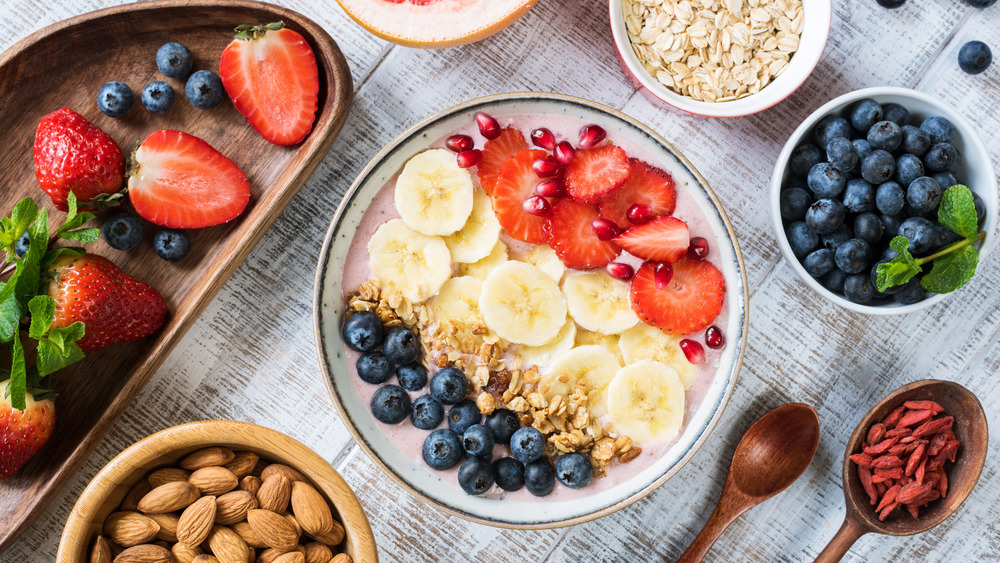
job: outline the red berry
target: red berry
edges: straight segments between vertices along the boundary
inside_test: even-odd
[[[565,167],[564,183],[568,194],[579,201],[586,203],[595,203],[622,187],[629,180],[630,166],[627,154],[621,148],[609,143],[594,148],[577,150],[573,161]]]
[[[613,239],[619,234],[620,230],[616,224],[606,219],[598,218],[591,222],[599,240],[604,241],[608,241]]]
[[[717,327],[713,325],[708,328],[705,334],[705,341],[708,346],[713,349],[721,349],[725,343],[725,338],[723,332]]]
[[[637,225],[643,224],[649,222],[653,217],[652,209],[648,205],[638,204],[633,204],[628,210],[626,215],[628,219],[632,224]]]
[[[478,149],[470,149],[458,153],[456,158],[458,166],[461,168],[469,168],[478,164],[481,162],[483,155],[482,151]]]
[[[623,226],[643,223],[653,218],[674,213],[676,201],[676,194],[672,177],[664,171],[637,159],[629,158],[629,178],[622,187],[600,200],[597,206],[601,215]],[[648,218],[641,215],[637,216],[638,222],[629,217],[630,210],[637,205],[648,206]]]
[[[661,287],[658,278],[662,272],[657,272],[657,263],[647,261],[637,271],[631,283],[630,299],[632,308],[643,322],[661,329],[670,334],[681,336],[703,331],[711,324],[718,315],[723,305],[725,294],[725,280],[721,272],[708,261],[694,261],[684,258],[671,265],[674,274],[666,286]]]
[[[702,237],[693,237],[690,242],[690,245],[687,251],[688,258],[695,260],[703,260],[709,255],[709,245],[707,240]]]
[[[535,193],[540,196],[547,197],[561,197],[564,193],[563,187],[561,181],[555,178],[552,178],[541,181],[535,188]]]
[[[579,146],[582,148],[590,148],[596,145],[606,137],[606,132],[602,127],[595,125],[587,125],[582,128],[580,132],[580,139]]]
[[[489,195],[493,195],[494,188],[497,182],[500,167],[507,158],[520,151],[528,149],[527,143],[519,130],[512,128],[504,128],[496,139],[486,141],[482,149],[483,157],[477,168],[477,176],[484,191]]]
[[[525,242],[540,244],[548,242],[548,236],[545,230],[548,219],[526,213],[523,206],[525,201],[534,195],[534,190],[539,180],[530,167],[533,161],[544,156],[544,151],[528,149],[516,153],[505,160],[498,170],[497,178],[491,196],[493,210],[501,226],[512,238]]]
[[[660,216],[644,224],[631,227],[615,239],[616,243],[629,253],[642,259],[657,262],[676,262],[688,252],[690,245],[689,230],[687,224],[673,216]]]
[[[548,243],[567,267],[582,269],[593,268],[604,266],[616,258],[620,253],[620,248],[612,242],[599,240],[592,223],[599,217],[596,209],[568,198],[561,198],[553,206],[551,216],[547,218],[545,230],[549,236]]]
[[[536,160],[532,163],[532,168],[539,178],[549,178],[557,176],[561,171],[561,165],[549,155],[544,158]]]
[[[553,152],[556,160],[564,165],[570,163],[573,159],[576,152],[572,145],[567,141],[561,141],[556,146]]]
[[[489,140],[493,140],[500,136],[501,128],[497,120],[491,116],[483,112],[478,112],[475,116],[477,125],[482,136]]]
[[[530,197],[524,201],[522,207],[525,212],[540,217],[545,217],[551,214],[551,207],[547,200],[540,196],[536,195]]]
[[[693,340],[687,339],[680,340],[680,346],[686,357],[691,364],[702,364],[705,360],[705,356],[704,349],[701,344]]]
[[[531,140],[534,145],[547,150],[552,151],[556,146],[555,136],[551,131],[546,128],[539,128],[532,131],[530,135]]]
[[[669,284],[673,277],[673,266],[669,263],[657,263],[654,268],[654,280],[656,289],[661,290],[665,289]]]
[[[630,281],[634,275],[634,270],[632,266],[628,264],[619,262],[611,262],[606,267],[608,274],[617,279],[624,281]]]
[[[453,135],[448,138],[445,143],[446,147],[450,150],[457,153],[473,149],[474,147],[474,141],[469,135]]]

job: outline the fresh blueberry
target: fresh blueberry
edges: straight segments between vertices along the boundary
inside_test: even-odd
[[[493,485],[495,481],[493,465],[489,460],[478,457],[469,457],[460,466],[458,472],[458,483],[465,492],[470,495],[481,495],[488,491]]]
[[[491,455],[495,441],[494,433],[488,428],[481,424],[474,424],[467,429],[463,434],[463,446],[467,456],[473,456],[488,457]]]
[[[101,232],[107,244],[113,248],[120,250],[129,250],[137,246],[142,241],[143,229],[141,223],[137,217],[128,213],[120,212],[107,219],[101,229]]]
[[[907,192],[907,202],[912,210],[922,214],[931,212],[938,207],[942,194],[941,189],[937,182],[932,178],[926,176],[922,176],[910,182]]]
[[[511,437],[520,427],[520,420],[516,413],[508,409],[501,408],[496,410],[485,418],[485,424],[493,433],[497,444],[509,444]]]
[[[938,184],[943,191],[959,183],[955,176],[950,172],[944,171],[946,172],[939,172],[935,173],[931,176]]]
[[[882,184],[891,179],[895,171],[895,159],[890,153],[884,150],[878,149],[873,151],[861,162],[861,175],[865,180],[874,185]]]
[[[814,133],[814,138],[818,147],[826,147],[831,140],[836,137],[851,138],[852,131],[850,123],[845,119],[834,115],[830,115],[822,119],[816,126]]]
[[[29,235],[26,231],[16,242],[15,248],[15,252],[19,257],[24,255],[28,251],[30,244],[30,239]]]
[[[965,2],[971,6],[978,8],[985,8],[991,6],[996,3],[997,0],[965,0]]]
[[[857,151],[852,142],[845,138],[837,137],[830,141],[826,148],[826,153],[828,161],[836,168],[843,172],[847,172],[853,169],[858,163],[859,159]]]
[[[547,459],[538,459],[540,460],[525,464],[525,483],[526,487],[530,493],[536,496],[546,496],[553,490],[555,482],[554,472],[551,465]]]
[[[981,41],[975,40],[965,43],[961,48],[958,55],[958,62],[961,69],[967,74],[974,75],[981,73],[989,67],[992,61],[992,54],[988,45]]]
[[[401,422],[409,416],[411,411],[411,401],[406,391],[397,385],[389,384],[381,387],[374,393],[371,403],[372,414],[378,420],[387,424],[396,424]]]
[[[401,327],[396,327],[391,329],[387,332],[383,346],[383,350],[388,360],[396,365],[404,365],[416,361],[420,356],[422,349],[419,338],[409,329]]]
[[[953,171],[955,166],[960,162],[960,157],[956,148],[949,143],[939,143],[932,146],[924,157],[924,161],[928,169],[936,172],[941,171]]]
[[[799,176],[804,177],[808,175],[810,168],[823,160],[823,153],[816,145],[810,144],[804,144],[795,148],[792,152],[789,161],[789,165],[793,173]]]
[[[876,122],[882,121],[883,117],[883,108],[879,103],[871,99],[861,99],[852,106],[850,114],[850,120],[851,124],[856,131],[863,133],[867,132]]]
[[[147,85],[143,90],[141,94],[141,101],[146,110],[151,113],[158,114],[162,114],[167,113],[172,107],[175,99],[173,88],[165,82],[161,81],[154,81]]]
[[[986,209],[985,202],[980,195],[975,192],[972,192],[973,201],[977,218],[977,224],[979,229],[982,229],[986,218]]]
[[[465,399],[452,406],[448,413],[447,418],[448,424],[450,429],[458,434],[463,434],[470,427],[480,423],[482,419],[482,415],[478,407],[473,400]]]
[[[852,229],[845,223],[841,225],[838,229],[831,233],[825,234],[820,237],[820,242],[822,247],[833,251],[841,244],[854,237]]]
[[[430,394],[441,403],[447,405],[452,405],[457,403],[465,397],[468,389],[468,382],[463,372],[453,367],[447,367],[438,371],[432,376],[429,387]]]
[[[931,146],[931,140],[929,135],[924,131],[912,125],[904,125],[901,127],[902,137],[902,142],[901,147],[904,152],[918,156],[924,155]]]
[[[898,231],[898,235],[905,237],[909,240],[909,250],[911,254],[918,255],[923,255],[932,248],[935,237],[935,230],[934,225],[930,220],[919,217],[910,217],[902,222]]]
[[[894,299],[901,304],[906,305],[913,304],[923,300],[926,291],[921,287],[919,278],[911,278],[900,290],[893,294]]]
[[[847,274],[837,268],[835,268],[819,279],[821,285],[832,292],[837,293],[842,293]]]
[[[848,241],[838,247],[835,253],[835,263],[839,269],[848,274],[857,274],[866,270],[870,267],[873,262],[873,252],[869,243],[859,238],[855,238]]]
[[[882,184],[876,189],[876,207],[880,213],[888,215],[896,215],[901,212],[905,203],[905,197],[906,193],[898,183],[890,181]]]
[[[891,121],[901,126],[905,125],[909,122],[910,114],[907,108],[899,104],[894,103],[890,103],[883,106],[884,120]]]
[[[884,233],[887,233],[889,240],[898,233],[900,225],[905,218],[905,216],[901,214],[892,215],[882,214],[880,218],[884,226]]]
[[[424,430],[432,430],[438,427],[444,418],[444,408],[437,400],[430,395],[423,395],[412,402],[411,420],[412,424],[417,428]]]
[[[134,102],[134,94],[128,86],[121,82],[116,81],[112,81],[104,84],[99,90],[97,103],[100,110],[106,115],[110,117],[120,117],[126,115],[130,110]]]
[[[392,365],[386,358],[382,352],[377,350],[373,350],[364,353],[359,357],[356,363],[356,368],[359,378],[368,383],[373,384],[380,384],[385,382],[391,378],[392,374]]]
[[[225,92],[220,77],[214,73],[206,70],[200,70],[193,73],[187,80],[185,87],[185,94],[191,104],[198,109],[208,109],[217,105],[222,101]]]
[[[855,237],[867,241],[870,245],[874,245],[881,240],[885,232],[884,225],[879,216],[871,212],[865,212],[857,215],[854,219],[854,225],[853,230]]]
[[[427,383],[428,379],[427,370],[419,363],[413,362],[399,367],[396,372],[398,383],[405,389],[409,391],[420,391]]]
[[[829,163],[825,161],[815,165],[810,169],[807,180],[808,185],[811,191],[819,198],[830,198],[835,197],[843,191],[846,181],[845,174]]]
[[[819,278],[826,274],[835,267],[834,254],[830,249],[825,248],[821,248],[810,253],[803,259],[802,264],[805,270],[814,278]]]
[[[874,150],[881,149],[891,152],[896,150],[900,145],[902,141],[901,127],[897,124],[891,121],[881,121],[874,124],[868,131],[867,136],[867,140]]]
[[[954,126],[950,121],[943,117],[937,116],[933,116],[924,120],[920,125],[920,129],[926,132],[930,137],[932,144],[945,143],[952,143],[954,136]]]
[[[854,170],[859,172],[861,161],[871,153],[873,149],[866,139],[853,139],[851,142],[858,154],[858,162]]]
[[[187,234],[183,230],[169,229],[163,229],[154,235],[153,244],[154,250],[159,257],[165,260],[173,262],[181,260],[188,254],[190,247],[190,240]]]
[[[891,9],[895,9],[900,7],[904,5],[907,0],[876,0],[879,5],[885,8]]]
[[[504,457],[495,461],[493,465],[496,484],[501,488],[507,491],[517,491],[525,485],[524,464],[512,457]]]
[[[789,245],[796,257],[802,258],[815,249],[819,243],[818,235],[810,230],[806,223],[802,221],[797,221],[788,226],[786,230],[786,234]]]
[[[869,275],[862,273],[847,276],[844,285],[844,294],[847,299],[858,304],[866,304],[870,302],[874,296],[875,289],[870,280]]]
[[[947,227],[939,223],[935,223],[935,240],[932,246],[932,250],[936,250],[957,242],[964,239],[962,237]]]
[[[780,193],[779,200],[780,213],[782,218],[788,221],[795,221],[804,219],[806,211],[812,202],[812,198],[807,191],[801,188],[791,188]]]
[[[859,213],[873,211],[876,207],[876,189],[862,178],[853,178],[847,182],[842,201],[848,212],[853,213]]]
[[[382,323],[373,312],[357,312],[347,319],[342,330],[343,339],[349,348],[361,352],[367,352],[382,344],[384,337],[384,328]]]
[[[924,175],[924,169],[923,164],[917,156],[908,153],[900,155],[896,162],[896,178],[900,185],[904,185],[908,186],[914,180]]]
[[[590,463],[589,458],[579,453],[570,453],[559,457],[556,463],[556,475],[562,483],[571,488],[581,488],[589,484],[593,478],[593,468]]]
[[[844,221],[846,213],[844,204],[835,199],[824,198],[816,201],[810,207],[806,215],[805,222],[811,232],[821,235],[834,232]]]
[[[881,255],[880,260],[890,260],[894,259],[900,255],[888,245],[883,250]]]
[[[532,427],[524,427],[516,431],[511,438],[510,445],[512,456],[526,465],[540,459],[544,453],[545,447],[545,437],[541,432]]]
[[[438,470],[445,470],[455,466],[463,455],[463,448],[460,437],[451,430],[443,429],[433,431],[426,439],[422,448],[422,455],[425,462],[432,468]]]
[[[156,63],[157,67],[162,74],[168,77],[175,78],[185,78],[190,72],[192,67],[193,59],[191,52],[182,44],[175,42],[170,42],[161,46],[158,50],[156,56]]]

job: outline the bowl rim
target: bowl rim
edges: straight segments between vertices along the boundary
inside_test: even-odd
[[[829,100],[805,118],[789,137],[778,156],[771,177],[771,215],[777,241],[783,256],[803,282],[826,299],[853,312],[877,315],[891,315],[908,313],[929,307],[945,299],[949,294],[935,294],[914,304],[904,305],[895,302],[883,305],[863,305],[852,302],[828,290],[807,272],[789,246],[780,214],[780,195],[786,167],[792,151],[800,143],[807,132],[822,118],[842,109],[852,102],[864,98],[877,99],[888,95],[914,99],[933,107],[954,124],[967,148],[964,155],[967,163],[972,152],[987,157],[976,163],[985,177],[990,179],[987,186],[973,190],[983,198],[988,212],[986,223],[982,227],[987,234],[979,247],[980,264],[993,247],[993,233],[997,225],[997,182],[988,151],[975,130],[962,115],[930,95],[909,88],[886,86],[878,86],[851,91]]]
[[[384,146],[359,173],[341,201],[328,229],[318,260],[313,299],[314,319],[314,334],[318,358],[327,388],[339,415],[359,446],[388,477],[414,497],[431,506],[471,522],[506,529],[547,529],[570,526],[594,520],[622,509],[645,497],[679,471],[695,455],[711,434],[721,417],[732,395],[741,368],[746,347],[749,322],[749,295],[746,268],[734,228],[719,199],[706,180],[684,155],[659,134],[637,120],[613,108],[582,98],[563,94],[543,92],[509,92],[470,99],[440,110],[414,124]],[[732,375],[714,412],[690,447],[670,469],[650,483],[629,495],[603,508],[578,516],[556,520],[520,523],[486,518],[455,508],[422,492],[403,479],[375,453],[354,424],[333,384],[333,378],[324,345],[323,313],[324,285],[334,237],[355,193],[362,188],[364,181],[390,153],[414,135],[434,122],[454,114],[493,103],[533,99],[575,104],[607,114],[634,126],[671,152],[688,170],[703,189],[706,197],[717,213],[731,243],[741,285],[742,308],[738,332],[739,338],[726,344],[738,346],[733,359]]]
[[[822,32],[821,47],[816,50],[814,56],[808,58],[802,68],[801,79],[794,79],[788,83],[791,87],[787,91],[766,102],[751,103],[756,94],[741,99],[724,102],[705,102],[688,98],[670,90],[659,83],[644,69],[632,49],[622,14],[623,0],[609,0],[609,19],[614,45],[619,57],[623,70],[651,96],[672,108],[703,117],[729,118],[746,116],[761,112],[785,100],[809,78],[821,59],[832,27],[833,15],[833,0],[815,0],[818,8],[826,7],[816,12],[824,17],[819,28]],[[811,0],[801,0],[805,3]]]

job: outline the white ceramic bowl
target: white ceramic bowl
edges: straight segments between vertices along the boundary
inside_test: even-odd
[[[792,152],[812,131],[814,125],[826,115],[845,113],[854,102],[868,97],[882,104],[897,103],[910,110],[912,124],[918,125],[925,118],[936,115],[944,117],[953,123],[957,133],[954,145],[962,155],[963,162],[955,177],[984,199],[987,212],[985,226],[980,226],[988,235],[979,245],[980,263],[994,244],[993,238],[997,223],[997,182],[989,153],[969,122],[948,105],[921,92],[899,87],[874,87],[847,93],[830,101],[815,111],[798,126],[784,146],[776,162],[771,181],[771,212],[777,240],[785,258],[804,282],[825,298],[840,306],[856,312],[880,315],[907,313],[928,307],[945,299],[948,294],[932,294],[916,304],[904,305],[894,302],[877,305],[860,305],[826,289],[814,278],[808,274],[789,246],[780,212],[780,192],[789,172],[788,162]]]
[[[361,447],[387,475],[417,497],[448,512],[487,525],[522,528],[548,528],[587,521],[612,512],[637,501],[675,474],[705,441],[721,415],[734,386],[745,349],[748,298],[742,259],[730,221],[705,180],[678,151],[653,131],[626,115],[589,101],[548,93],[510,93],[472,100],[442,111],[415,125],[375,156],[359,175],[342,202],[330,226],[319,260],[314,301],[317,348],[330,393],[346,424]],[[706,224],[715,239],[712,250],[727,281],[726,308],[718,324],[726,326],[726,342],[714,377],[687,409],[684,426],[675,442],[642,470],[616,484],[570,500],[558,501],[548,497],[534,500],[495,499],[466,495],[450,475],[430,469],[424,462],[407,456],[386,434],[371,414],[369,402],[363,399],[351,375],[352,371],[341,335],[344,300],[343,274],[351,243],[370,201],[410,158],[458,129],[470,127],[477,111],[485,111],[504,123],[505,116],[528,115],[534,119],[554,121],[564,117],[602,126],[620,143],[626,143],[657,165],[672,171],[679,188],[686,191],[706,218]]]
[[[832,0],[803,0],[804,20],[799,46],[783,73],[758,92],[742,99],[718,103],[704,102],[680,95],[664,86],[645,70],[632,48],[626,27],[623,12],[623,0],[609,0],[610,24],[621,67],[633,85],[652,101],[698,115],[709,117],[738,117],[760,112],[785,99],[807,79],[819,61],[827,42],[832,18]]]

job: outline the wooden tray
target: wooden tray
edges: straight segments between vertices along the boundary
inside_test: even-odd
[[[191,232],[192,252],[176,265],[159,259],[152,250],[153,225],[147,224],[144,243],[130,252],[114,251],[101,240],[88,246],[90,251],[107,256],[128,273],[156,287],[166,299],[171,314],[166,325],[154,338],[89,352],[86,359],[51,378],[58,395],[56,428],[48,444],[15,476],[0,482],[0,550],[7,546],[46,505],[86,459],[196,319],[326,155],[346,119],[354,89],[347,63],[333,39],[318,25],[298,13],[272,5],[243,0],[215,4],[215,0],[162,0],[95,11],[61,22],[30,35],[0,55],[0,144],[3,148],[0,212],[6,215],[18,200],[31,195],[59,220],[64,214],[56,211],[33,177],[32,147],[37,120],[60,107],[71,107],[113,137],[127,153],[151,132],[166,128],[181,129],[204,139],[234,161],[247,174],[252,186],[252,200],[242,216],[229,224]],[[194,53],[194,69],[217,70],[222,51],[232,37],[237,24],[280,21],[303,34],[316,53],[321,82],[317,119],[312,133],[297,147],[277,147],[267,142],[248,125],[228,100],[210,110],[196,110],[183,95],[183,81],[162,77],[155,64],[155,52],[164,42],[179,41]],[[115,119],[104,116],[95,105],[98,88],[109,79],[127,83],[136,94],[135,106],[126,117]],[[142,88],[152,80],[165,80],[176,89],[176,104],[168,114],[159,116],[146,112],[138,99]]]

